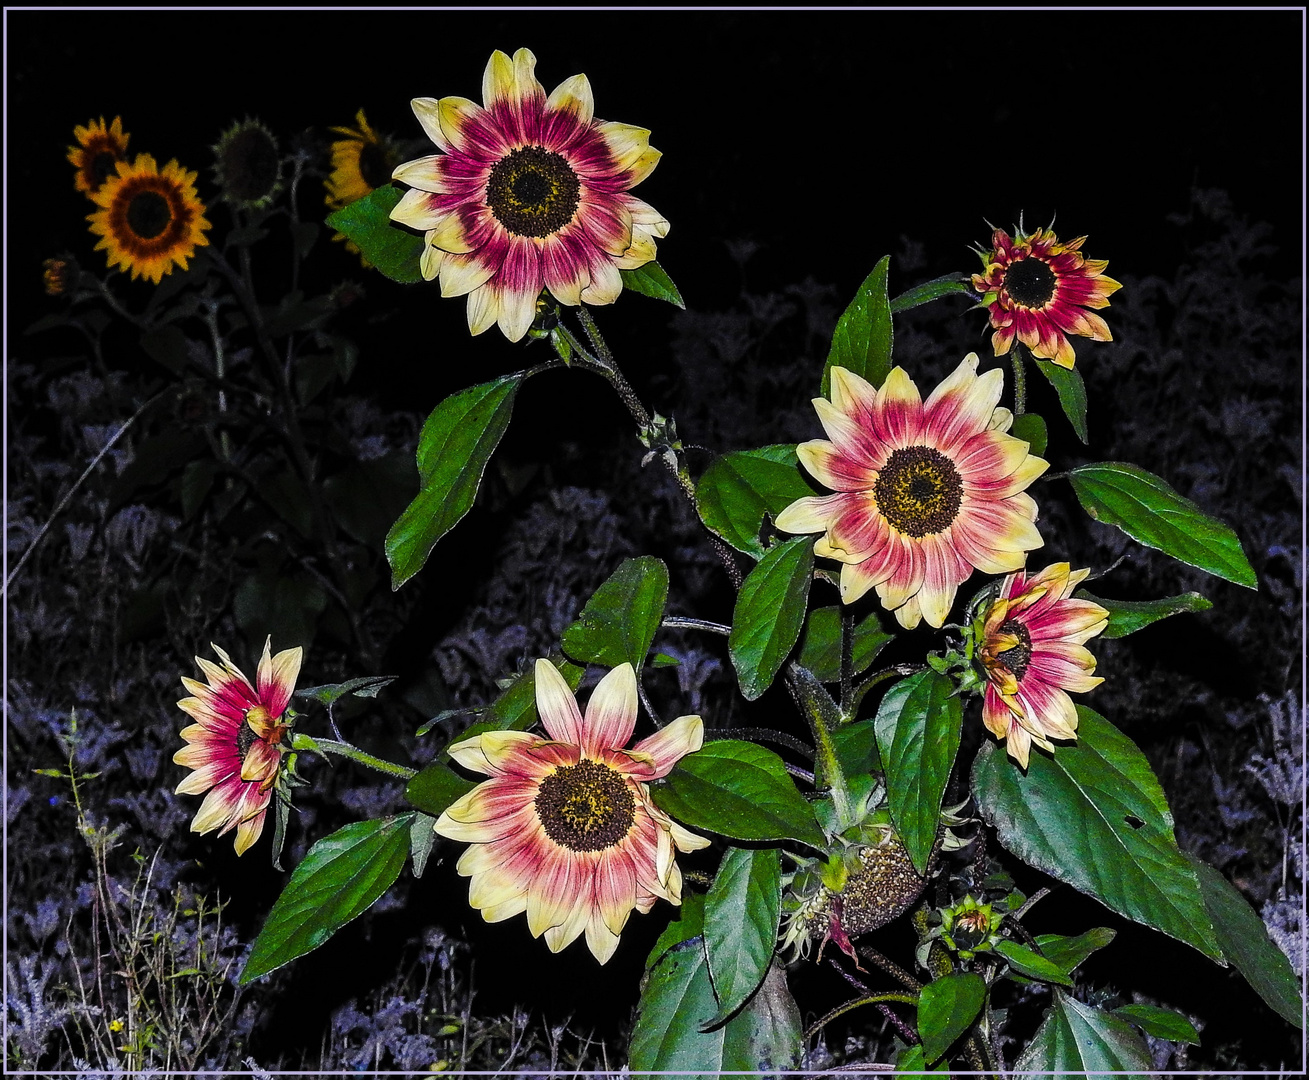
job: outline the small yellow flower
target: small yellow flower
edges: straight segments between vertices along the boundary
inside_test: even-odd
[[[73,133],[79,145],[68,148],[67,159],[76,167],[75,188],[91,196],[114,174],[117,163],[125,160],[130,135],[123,132],[121,118],[116,116],[107,128],[103,116],[97,121],[89,121],[87,126],[76,125]]]

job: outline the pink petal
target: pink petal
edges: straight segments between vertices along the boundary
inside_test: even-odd
[[[638,711],[637,680],[631,664],[625,663],[610,671],[595,688],[588,703],[583,724],[581,748],[584,756],[596,759],[600,751],[623,747],[632,736]]]

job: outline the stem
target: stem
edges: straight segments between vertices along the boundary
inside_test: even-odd
[[[664,725],[659,715],[655,710],[649,698],[641,679],[638,674],[637,683],[638,694],[641,702],[650,718],[653,722],[656,728],[662,728]]]
[[[852,607],[842,604],[841,609],[840,695],[840,706],[843,718],[849,718],[851,710],[853,673],[853,641],[854,619]]]
[[[296,750],[335,754],[358,762],[377,771],[408,780],[417,774],[417,770],[380,759],[346,742],[299,735],[293,738],[293,746]]]
[[[1015,344],[1011,357],[1014,376],[1014,416],[1021,416],[1025,413],[1026,381],[1024,358],[1021,347]]]
[[[884,992],[852,1000],[834,1009],[812,1025],[804,1034],[804,1039],[808,1040],[830,1022],[842,1015],[860,1006],[882,1002],[898,1002],[916,1005],[918,1000],[917,995],[911,995],[897,992]]]
[[[752,727],[729,727],[727,728],[715,728],[710,734],[711,739],[742,738],[769,741],[786,746],[813,762],[815,755],[814,749],[792,735],[772,729]]]
[[[693,629],[725,635],[730,635],[731,627],[726,625],[705,620],[673,616],[665,616],[662,621],[661,625],[666,628],[675,629]]]
[[[869,945],[861,945],[856,948],[859,955],[895,978],[910,990],[916,992],[921,991],[923,984],[907,971]]]

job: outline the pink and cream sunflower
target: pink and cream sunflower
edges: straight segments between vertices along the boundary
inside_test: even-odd
[[[707,846],[710,841],[684,829],[652,804],[647,782],[667,775],[681,758],[701,748],[704,728],[699,716],[684,716],[626,750],[637,716],[637,683],[630,663],[614,669],[595,687],[583,716],[567,683],[549,660],[535,662],[536,704],[548,738],[521,731],[489,731],[450,746],[450,755],[463,766],[491,777],[447,808],[434,825],[438,834],[471,844],[456,864],[459,875],[470,877],[469,901],[490,923],[526,912],[530,931],[557,953],[584,932],[589,948],[602,965],[612,956],[632,909],[648,913],[658,898],[680,905],[682,880],[673,848],[686,852]]]
[[[1067,692],[1088,692],[1104,680],[1093,675],[1097,661],[1083,644],[1106,628],[1108,611],[1091,601],[1070,598],[1073,591],[1090,572],[1085,569],[1070,573],[1070,563],[1055,563],[1029,578],[1021,570],[1006,577],[982,618],[983,627],[976,655],[987,680],[982,717],[987,728],[999,739],[1007,739],[1007,753],[1026,770],[1032,742],[1053,753],[1052,739],[1076,739],[1077,713]]]
[[[923,402],[914,383],[900,366],[892,369],[880,390],[841,366],[831,368],[831,401],[816,397],[813,402],[828,438],[801,443],[796,452],[807,471],[836,494],[800,498],[777,516],[776,527],[792,534],[821,531],[814,554],[841,562],[840,590],[844,603],[853,603],[874,586],[885,609],[894,611],[902,627],[914,628],[924,617],[932,627],[942,627],[960,585],[976,569],[997,575],[1023,566],[1027,551],[1044,544],[1035,524],[1038,506],[1025,490],[1049,465],[1028,452],[1030,444],[1006,434],[1014,419],[1008,409],[996,407],[1003,389],[1002,369],[977,374],[978,357],[971,353]]]
[[[532,324],[543,287],[566,306],[612,304],[622,289],[620,270],[637,268],[656,258],[655,240],[667,235],[669,224],[657,211],[628,192],[651,172],[662,154],[649,146],[649,130],[594,118],[591,86],[584,74],[563,81],[548,97],[534,74],[535,56],[522,48],[512,58],[498,50],[492,54],[483,79],[484,107],[462,97],[413,99],[412,107],[423,129],[443,153],[413,160],[396,168],[393,177],[411,186],[391,213],[391,219],[426,233],[420,270],[427,281],[439,277],[442,296],[468,295],[467,314],[471,334],[478,335],[496,323],[511,341],[520,340]]]
[[[1013,239],[1002,229],[993,230],[992,251],[979,251],[983,265],[983,273],[973,276],[973,287],[983,294],[979,306],[986,307],[995,332],[991,339],[996,356],[1008,353],[1016,336],[1037,358],[1047,359],[1067,369],[1074,368],[1075,356],[1068,334],[1082,336],[1099,341],[1111,341],[1113,336],[1103,318],[1085,309],[1109,307],[1109,296],[1122,286],[1118,281],[1103,275],[1108,261],[1086,259],[1079,250],[1087,238],[1083,236],[1062,244],[1052,230],[1039,228],[1027,235],[1019,226]]]
[[[235,828],[235,850],[242,855],[260,836],[283,754],[283,738],[291,724],[286,712],[302,662],[303,650],[299,647],[271,655],[271,638],[265,643],[254,686],[221,647],[211,646],[222,662],[221,666],[199,656],[194,659],[208,679],[208,685],[183,676],[182,685],[193,695],[178,702],[180,708],[198,722],[180,732],[187,745],[174,755],[173,762],[195,770],[175,788],[178,794],[207,794],[191,824],[191,830],[203,834],[219,828],[219,836]]]

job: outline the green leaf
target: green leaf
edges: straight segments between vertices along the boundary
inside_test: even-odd
[[[402,191],[388,184],[374,190],[368,195],[329,215],[326,220],[327,225],[349,238],[359,247],[362,255],[387,277],[404,284],[412,284],[423,280],[419,264],[423,248],[423,238],[392,222],[389,214],[402,198]]]
[[[840,607],[826,607],[811,610],[805,629],[797,662],[810,670],[819,681],[830,683],[840,681],[841,611]],[[885,645],[894,639],[894,635],[884,631],[878,615],[875,611],[854,626],[852,658],[854,675],[860,674],[868,668]]]
[[[1141,751],[1109,722],[1090,709],[1078,705],[1078,742],[1070,746],[1060,745],[1053,755],[1033,748],[1026,775],[989,739],[973,763],[973,792],[985,819],[996,828],[1001,844],[1024,861],[1094,897],[1115,912],[1190,944],[1222,964],[1223,958],[1193,870],[1175,844],[1172,816],[1159,783]]]
[[[651,659],[650,664],[651,668],[663,668],[680,666],[681,662],[676,657],[660,652]]]
[[[142,335],[140,342],[142,349],[153,359],[177,376],[184,374],[189,364],[189,345],[187,337],[180,328],[170,323],[154,328]]]
[[[849,777],[882,771],[881,761],[876,739],[875,719],[871,718],[841,726],[832,735],[835,751],[843,772]]]
[[[794,444],[779,444],[725,454],[712,462],[697,484],[696,500],[699,517],[709,529],[733,547],[758,559],[765,553],[760,536],[766,514],[774,519],[797,499],[814,495],[800,472]]]
[[[392,588],[396,590],[422,567],[434,546],[471,508],[488,461],[509,424],[521,374],[514,374],[461,391],[444,400],[429,416],[420,435],[417,457],[421,490],[387,533],[385,551],[393,573]]]
[[[1112,1010],[1113,1014],[1126,1020],[1151,1036],[1176,1042],[1200,1045],[1199,1034],[1188,1019],[1175,1011],[1145,1004],[1128,1004]]]
[[[1257,580],[1234,531],[1222,522],[1203,513],[1197,505],[1179,494],[1160,478],[1132,464],[1118,461],[1084,465],[1067,473],[1082,506],[1092,518],[1116,526],[1137,541],[1209,573],[1251,589],[1257,589]]]
[[[1028,1046],[1019,1057],[1014,1067],[1015,1072],[1063,1073],[1125,1072],[1135,1074],[1133,1079],[1152,1069],[1152,1059],[1142,1038],[1126,1023],[1109,1014],[1073,999],[1059,990],[1054,990],[1054,1003]]]
[[[684,310],[685,304],[679,291],[669,276],[657,262],[651,261],[637,268],[629,270],[623,269],[619,271],[623,281],[624,288],[643,295],[668,302]]]
[[[925,985],[920,993],[917,1022],[925,1061],[930,1064],[941,1058],[950,1045],[972,1025],[980,1012],[985,1000],[987,989],[985,981],[978,974],[961,973],[946,975]]]
[[[791,838],[821,849],[826,843],[811,807],[799,793],[778,754],[756,744],[738,740],[726,739],[706,743],[701,750],[683,758],[663,782],[654,785],[651,794],[658,807],[692,828],[705,829],[736,840],[763,841]]]
[[[370,676],[351,679],[339,684],[328,684],[300,689],[294,692],[295,697],[313,700],[329,705],[333,704],[342,697],[349,694],[359,697],[375,698],[379,691],[395,680],[397,676]]]
[[[1212,603],[1200,594],[1194,591],[1152,601],[1132,601],[1108,600],[1095,596],[1084,589],[1080,589],[1074,594],[1076,598],[1086,600],[1104,607],[1109,613],[1107,626],[1100,636],[1106,639],[1111,639],[1124,637],[1153,623],[1180,612],[1197,612],[1212,609]]]
[[[406,782],[405,797],[410,804],[436,818],[448,807],[476,786],[476,782],[464,778],[442,761],[433,761]]]
[[[887,293],[887,280],[890,256],[884,256],[862,284],[853,300],[838,320],[830,350],[824,368],[821,386],[821,397],[830,398],[830,371],[833,366],[840,366],[862,377],[875,387],[880,387],[891,370],[893,335],[891,311]]]
[[[890,301],[889,310],[893,315],[939,298],[949,295],[973,295],[971,287],[971,278],[966,275],[951,274],[940,277],[911,288]]]
[[[1089,436],[1087,422],[1087,398],[1084,382],[1080,373],[1075,368],[1067,369],[1049,360],[1033,358],[1041,371],[1055,388],[1064,412],[1078,437],[1085,444],[1089,442]]]
[[[951,680],[928,668],[895,684],[884,696],[874,721],[881,759],[885,766],[891,817],[918,873],[924,875],[939,826],[941,802],[961,739],[962,707]]]
[[[414,877],[421,878],[435,840],[434,826],[436,818],[424,813],[414,814],[410,830],[410,851]]]
[[[395,817],[352,823],[314,844],[279,896],[255,942],[239,979],[243,985],[316,948],[379,899],[397,878],[409,853],[412,813]]]
[[[811,537],[803,536],[777,544],[767,552],[743,582],[735,604],[729,641],[729,652],[744,697],[752,702],[768,689],[797,640],[803,625],[813,570],[813,542]]]
[[[996,951],[1005,958],[1017,973],[1042,981],[1054,983],[1072,987],[1072,981],[1068,974],[1052,961],[1015,941],[1007,938],[997,943]]]
[[[666,565],[658,558],[643,556],[625,560],[588,600],[579,619],[564,631],[562,642],[564,651],[576,661],[616,667],[627,661],[639,672],[661,621],[667,597],[669,577]]]
[[[1013,437],[1020,439],[1029,443],[1029,453],[1038,456],[1044,453],[1048,440],[1047,426],[1043,418],[1037,414],[1028,412],[1015,417],[1009,433]]]
[[[1094,952],[1107,946],[1116,936],[1116,930],[1104,927],[1097,927],[1075,936],[1052,934],[1038,935],[1035,939],[1042,953],[1061,969],[1070,973]]]
[[[703,935],[704,918],[706,903],[706,894],[684,890],[681,905],[677,908],[676,917],[669,922],[660,936],[646,961],[645,967],[647,971],[672,947],[683,942]]]
[[[525,730],[537,721],[534,665],[530,665],[490,706],[490,719],[472,726],[458,738],[465,738],[484,730]],[[564,677],[571,690],[576,690],[584,673],[584,669],[557,656],[549,658]]]
[[[897,1056],[894,1070],[898,1074],[921,1074],[927,1072],[948,1072],[949,1065],[947,1061],[941,1061],[929,1069],[924,1061],[923,1048],[920,1042],[901,1050]]]
[[[703,931],[711,980],[720,1008],[708,1026],[717,1026],[736,1012],[760,985],[769,968],[776,944],[781,912],[781,864],[777,848],[744,849],[729,848],[722,860],[706,899]]]
[[[1302,1027],[1300,984],[1286,956],[1271,939],[1262,920],[1242,894],[1216,870],[1194,856],[1186,855],[1197,876],[1206,908],[1213,922],[1217,939],[1227,957],[1261,998],[1276,1012],[1294,1026]]]

